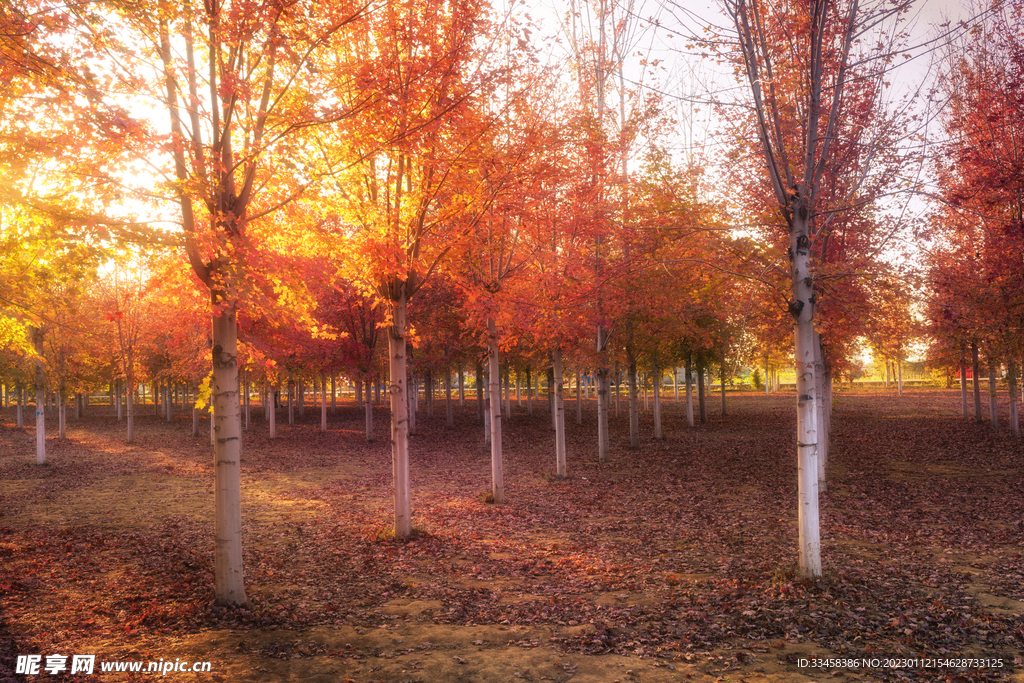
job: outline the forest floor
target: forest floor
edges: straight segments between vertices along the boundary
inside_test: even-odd
[[[687,429],[682,403],[665,402],[665,440],[651,439],[651,413],[641,413],[642,448],[629,450],[627,413],[612,418],[613,446],[610,463],[596,463],[595,401],[588,402],[578,427],[575,402],[567,402],[569,477],[555,479],[553,437],[544,402],[532,417],[516,406],[504,427],[506,504],[487,504],[490,464],[473,403],[457,410],[455,429],[446,429],[441,402],[411,440],[415,539],[390,541],[391,475],[386,409],[376,411],[376,442],[364,443],[361,414],[349,401],[319,433],[319,409],[309,407],[296,427],[280,414],[278,438],[270,441],[259,409],[243,439],[243,529],[248,606],[222,609],[212,602],[213,471],[209,438],[191,436],[191,415],[179,414],[171,425],[146,411],[129,446],[108,407],[91,407],[86,417],[70,423],[66,440],[48,439],[48,465],[35,466],[33,428],[15,430],[13,407],[0,423],[0,683],[53,680],[310,681],[609,682],[852,680],[1024,680],[1024,446],[1006,432],[961,419],[957,391],[916,389],[899,398],[891,392],[836,392],[828,488],[821,496],[823,579],[813,582],[797,578],[795,403],[792,395],[730,394],[724,418],[714,397],[708,423]],[[16,655],[96,654],[94,676],[14,674]],[[100,662],[211,662],[211,672],[155,674],[99,673]],[[824,669],[809,665],[815,658],[841,660]]]

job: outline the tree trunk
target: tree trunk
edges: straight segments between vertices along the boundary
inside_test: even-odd
[[[582,373],[580,367],[577,367],[576,374],[576,382],[577,424],[582,426]]]
[[[502,409],[501,376],[498,342],[498,335],[494,319],[488,319],[487,324],[489,335],[488,345],[489,349],[489,390],[491,401],[491,457],[492,489],[493,503],[498,504],[504,504],[502,437]]]
[[[813,321],[815,302],[811,273],[808,233],[809,229],[809,211],[800,198],[791,218],[790,245],[792,295],[791,310],[794,316],[796,386],[798,399],[797,416],[799,570],[804,577],[816,578],[821,576],[817,435],[814,417],[815,393],[815,339]]]
[[[1014,437],[1020,437],[1019,421],[1018,390],[1018,380],[1016,363],[1011,357],[1007,363],[1009,403],[1010,407],[1010,424],[1011,432]]]
[[[689,356],[686,361],[685,372],[685,392],[687,419],[688,427],[695,427],[693,399],[693,380],[692,361]]]
[[[290,373],[287,386],[288,416],[288,422],[290,426],[295,425],[295,383]]]
[[[46,463],[45,420],[45,381],[43,351],[43,340],[44,334],[40,328],[30,326],[29,329],[36,353],[35,372],[36,404],[36,463],[41,465]]]
[[[628,368],[627,369],[627,376],[629,395],[630,444],[630,447],[634,449],[639,448],[640,443],[639,438],[639,415],[636,359],[632,352],[628,350],[627,355]]]
[[[552,398],[555,433],[556,461],[556,475],[560,478],[564,478],[567,474],[564,408],[564,386],[561,350],[557,348],[552,353],[553,364],[552,369]]]
[[[459,403],[460,407],[465,406],[465,396],[464,373],[463,366],[462,368],[461,363],[458,368],[458,385]]]
[[[331,382],[331,411],[332,415],[336,415],[337,411],[337,402],[336,379],[336,375],[332,373],[330,378]]]
[[[321,402],[321,432],[327,432],[327,381],[325,373],[321,371],[320,376]]]
[[[618,363],[616,363],[615,368],[615,415],[617,419],[620,415],[621,380],[621,374]]]
[[[19,386],[17,390],[17,404],[16,413],[17,429],[22,430],[24,427],[24,405],[25,401],[24,394],[24,387]]]
[[[965,349],[961,346],[960,369],[960,380],[962,411],[962,416],[964,420],[968,419],[969,412],[968,407],[966,368]]]
[[[610,440],[609,435],[609,373],[606,352],[599,361],[596,371],[597,385],[598,425],[598,460],[603,463],[609,461]]]
[[[521,410],[522,406],[521,379],[518,367],[515,372],[515,391],[517,407]]]
[[[277,402],[277,390],[275,385],[271,385],[269,392],[269,414],[268,422],[269,438],[272,439],[276,438],[276,424]]]
[[[707,417],[706,396],[706,376],[704,364],[701,360],[697,365],[697,393],[699,412],[699,417],[702,424],[707,423],[708,419]]]
[[[365,440],[371,443],[374,439],[374,414],[373,403],[370,399],[369,393],[367,393],[366,399],[364,402],[364,422]]]
[[[903,393],[902,363],[902,359],[898,357],[895,361],[897,370],[898,395],[902,397]]]
[[[446,423],[449,428],[454,427],[453,403],[452,388],[452,384],[451,380],[452,376],[451,368],[447,367],[445,373],[446,408]]]
[[[394,531],[396,538],[406,538],[412,534],[411,509],[411,498],[409,477],[408,426],[407,358],[406,353],[406,327],[407,297],[404,287],[398,300],[392,302],[392,325],[388,328],[391,411],[391,421],[394,497],[395,501],[394,510],[395,524]]]
[[[477,362],[475,370],[475,377],[477,404],[478,420],[479,424],[484,425],[485,423],[485,411],[483,401],[483,394],[484,390],[483,383],[483,369],[481,363]]]
[[[241,527],[241,490],[240,486],[241,424],[239,407],[237,359],[238,355],[236,313],[232,310],[226,309],[213,317],[212,352],[213,377],[211,385],[212,391],[214,431],[216,435],[214,451],[215,473],[215,598],[219,604],[242,604],[246,602],[244,587]]]
[[[134,420],[136,389],[134,381],[134,374],[130,371],[126,379],[126,393],[125,397],[127,425],[127,443],[133,443],[134,433]]]
[[[653,369],[653,379],[654,383],[653,388],[654,416],[654,438],[658,440],[662,440],[661,405],[660,393],[661,389],[662,372],[655,361]]]
[[[976,342],[972,342],[971,348],[972,354],[972,363],[973,389],[975,413],[975,421],[980,424],[982,420],[980,391],[979,372],[980,367],[979,360],[978,346]]]
[[[990,423],[993,430],[998,430],[998,404],[996,374],[996,364],[991,355],[988,361],[988,372],[989,378],[988,383],[990,415]]]
[[[488,380],[485,385],[484,398],[484,409],[485,413],[484,420],[484,429],[485,445],[490,447],[491,443],[491,427],[492,393],[490,389],[489,382],[490,373],[488,371],[487,376]],[[488,366],[489,368],[489,359]]]
[[[679,403],[678,373],[678,367],[673,366],[672,370],[673,374],[673,384],[674,402]]]
[[[527,407],[527,412],[531,417],[533,414],[533,400],[532,379],[532,369],[528,366],[526,369],[526,385]]]

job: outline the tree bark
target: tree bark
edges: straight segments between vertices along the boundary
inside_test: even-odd
[[[962,416],[964,420],[967,420],[969,415],[967,392],[966,367],[965,349],[961,346],[960,369],[960,384],[961,390]]]
[[[45,378],[43,354],[43,342],[44,334],[42,329],[30,325],[29,330],[36,354],[35,367],[36,409],[36,463],[42,465],[46,463],[45,420]]]
[[[697,365],[697,393],[700,422],[703,424],[708,422],[707,414],[706,399],[705,393],[706,391],[706,376],[704,363],[700,360]]]
[[[412,533],[408,443],[409,427],[407,377],[406,334],[407,295],[403,286],[398,300],[392,302],[392,323],[388,329],[391,412],[391,437],[393,468],[394,502],[394,533],[397,538],[407,538]]]
[[[692,361],[689,356],[686,361],[685,372],[685,392],[687,419],[688,427],[695,427],[693,397],[693,380]]]
[[[982,420],[979,373],[980,368],[978,347],[976,342],[972,342],[971,348],[972,356],[972,363],[973,389],[975,413],[975,423],[981,424]]]
[[[236,314],[233,309],[224,308],[212,318],[212,363],[213,367],[212,390],[214,432],[216,436],[214,449],[215,471],[215,598],[219,604],[241,604],[245,602],[241,530],[241,498],[240,475],[241,443],[237,357],[238,359]]]
[[[272,439],[276,438],[276,424],[277,402],[277,392],[275,384],[270,386],[269,393],[269,407],[268,420],[269,438]]]
[[[998,403],[996,373],[996,364],[991,355],[988,361],[988,373],[989,377],[988,384],[989,397],[990,419],[990,424],[993,430],[998,430]]]
[[[660,441],[663,437],[662,433],[661,410],[661,400],[660,395],[661,387],[662,373],[656,361],[653,367],[653,377],[654,427],[654,438]]]
[[[637,377],[637,366],[635,357],[631,351],[627,350],[627,359],[628,365],[627,376],[629,395],[630,444],[630,447],[634,449],[639,448],[640,443],[639,438],[639,415]]]
[[[555,435],[556,457],[556,475],[560,478],[564,478],[567,474],[564,410],[564,388],[561,350],[557,348],[552,353],[553,364],[552,369],[552,397]]]
[[[453,402],[452,389],[452,384],[451,380],[452,376],[451,368],[447,366],[445,373],[446,407],[446,424],[450,429],[454,426]]]
[[[464,371],[461,365],[458,368],[458,387],[459,403],[460,407],[465,406],[465,396],[464,375]]]
[[[504,504],[503,469],[502,438],[502,409],[501,376],[498,341],[498,334],[494,319],[488,319],[487,324],[489,335],[488,343],[489,349],[489,390],[491,402],[490,422],[491,428],[491,453],[492,495],[494,504]]]
[[[1011,432],[1014,437],[1020,437],[1019,421],[1018,388],[1018,381],[1017,366],[1015,360],[1011,358],[1007,362],[1009,404],[1010,406],[1010,424]]]
[[[483,381],[483,369],[481,363],[477,362],[475,370],[475,378],[478,416],[478,421],[481,425],[485,424],[485,411],[483,401],[483,394],[484,390]]]

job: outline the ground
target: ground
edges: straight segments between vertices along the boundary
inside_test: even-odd
[[[377,411],[376,442],[364,443],[361,411],[343,401],[323,435],[313,408],[292,428],[280,414],[277,439],[270,440],[259,409],[243,439],[243,512],[247,605],[231,609],[214,605],[212,590],[212,450],[207,436],[191,437],[191,415],[179,414],[171,425],[145,410],[130,446],[108,406],[95,406],[60,439],[48,438],[48,465],[35,466],[33,429],[17,430],[9,407],[0,426],[0,681],[59,681],[64,674],[15,675],[16,655],[95,654],[98,661],[211,662],[211,672],[166,674],[173,681],[549,681],[647,683],[678,681],[784,681],[813,679],[1024,680],[1024,449],[1017,438],[962,418],[956,391],[916,389],[899,398],[891,392],[837,393],[827,488],[821,495],[823,579],[804,581],[796,573],[795,397],[731,393],[725,417],[715,396],[707,424],[688,429],[681,403],[665,402],[665,440],[653,441],[650,411],[642,413],[642,448],[629,450],[626,410],[612,420],[612,462],[596,463],[595,402],[587,402],[578,427],[574,402],[567,403],[569,477],[555,478],[553,438],[545,402],[530,416],[516,404],[504,427],[506,505],[486,503],[490,466],[473,403],[456,409],[456,428],[446,429],[442,404],[420,419],[411,443],[415,538],[402,542],[389,538],[391,473],[386,410]],[[98,673],[73,680],[160,680],[159,674]],[[809,666],[816,658],[842,660],[824,668]]]

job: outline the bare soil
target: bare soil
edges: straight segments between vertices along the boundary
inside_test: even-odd
[[[473,403],[456,408],[456,428],[446,429],[441,401],[430,418],[422,411],[411,444],[415,538],[391,540],[391,473],[386,409],[376,411],[376,442],[364,442],[361,410],[343,402],[320,434],[318,408],[308,407],[295,427],[280,413],[278,438],[270,440],[258,407],[243,440],[243,519],[248,605],[230,608],[214,605],[212,587],[212,450],[207,436],[191,437],[191,414],[181,413],[169,424],[146,410],[130,446],[108,406],[95,406],[69,426],[67,439],[48,438],[48,465],[34,465],[34,430],[15,430],[13,407],[0,423],[0,681],[116,680],[279,681],[551,681],[596,682],[858,680],[1024,680],[1024,447],[1006,432],[961,419],[957,392],[916,388],[900,398],[889,392],[837,393],[827,488],[821,495],[824,578],[806,581],[796,575],[796,487],[794,397],[731,393],[726,417],[713,397],[709,423],[689,429],[681,402],[665,401],[665,440],[653,441],[651,412],[642,412],[643,447],[629,450],[626,410],[612,420],[612,462],[596,463],[595,402],[585,402],[582,427],[575,424],[575,403],[567,403],[569,477],[554,478],[553,435],[545,401],[529,416],[517,405],[504,426],[506,505],[487,504],[490,461]],[[14,673],[16,655],[95,654],[100,661],[210,661],[211,672],[24,676]],[[846,660],[823,668],[801,664],[816,658]]]

